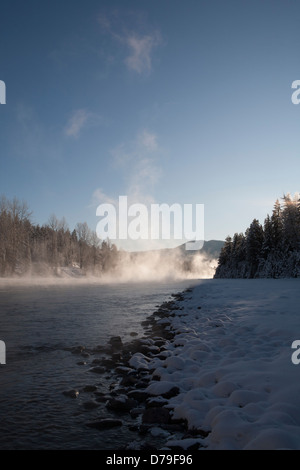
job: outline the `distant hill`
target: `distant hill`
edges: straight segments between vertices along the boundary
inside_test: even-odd
[[[167,248],[152,250],[147,251],[146,253],[158,253],[162,254],[171,255],[174,253],[179,251],[181,255],[188,256],[192,256],[196,254],[196,253],[200,253],[204,255],[209,259],[218,259],[221,250],[224,244],[224,241],[218,240],[211,240],[207,241],[204,241],[203,247],[199,250],[186,250],[186,243],[183,244],[174,248]],[[133,252],[131,253],[137,255],[146,252]]]
[[[204,241],[203,248],[202,246],[201,250],[196,251],[190,250],[186,250],[186,243],[174,249],[175,250],[179,249],[184,253],[187,255],[192,255],[198,252],[203,254],[207,257],[213,259],[218,259],[219,257],[220,252],[224,244],[224,241],[218,240],[210,240],[208,241]]]

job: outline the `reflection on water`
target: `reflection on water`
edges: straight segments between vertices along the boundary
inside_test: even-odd
[[[0,286],[0,339],[6,342],[6,365],[0,365],[0,418],[1,422],[0,449],[113,449],[129,442],[136,437],[127,429],[131,420],[128,416],[128,424],[116,429],[100,431],[87,427],[85,423],[96,417],[109,415],[103,404],[94,410],[87,410],[84,405],[89,395],[82,392],[76,400],[64,396],[63,392],[71,388],[83,389],[87,385],[97,385],[98,392],[107,393],[113,376],[113,372],[94,376],[89,370],[93,358],[87,356],[85,365],[78,365],[79,358],[68,350],[82,344],[90,349],[106,344],[110,336],[120,335],[123,341],[130,341],[132,331],[140,338],[143,334],[141,322],[154,311],[156,306],[169,299],[170,295],[196,283],[196,281],[169,282],[110,285],[85,284],[37,286]]]

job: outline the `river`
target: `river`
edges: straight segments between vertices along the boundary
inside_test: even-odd
[[[99,345],[105,345],[111,336],[120,335],[123,342],[130,341],[134,335],[138,338],[143,336],[142,321],[155,310],[158,305],[171,298],[171,294],[181,291],[198,281],[189,281],[116,284],[83,283],[79,281],[68,284],[0,284],[0,340],[4,341],[6,346],[6,364],[0,364],[0,417],[1,423],[0,450],[61,449],[112,449],[129,444],[136,436],[129,429],[129,424],[115,429],[100,431],[86,426],[87,422],[96,416],[107,417],[109,413],[104,404],[93,410],[86,409],[84,405],[89,396],[83,392],[76,400],[65,396],[63,392],[70,389],[82,390],[86,385],[96,385],[99,393],[108,392],[114,373],[96,376],[90,372],[92,357],[81,360],[69,350],[81,345],[87,348],[95,348]]]

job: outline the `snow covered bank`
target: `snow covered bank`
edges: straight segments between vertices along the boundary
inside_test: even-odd
[[[155,368],[153,379],[145,391],[154,395],[160,395],[175,386],[179,388],[179,394],[168,399],[167,407],[172,410],[173,418],[187,420],[189,430],[197,429],[195,436],[178,442],[171,436],[165,447],[178,445],[188,447],[195,442],[208,449],[300,449],[300,366],[293,364],[291,358],[294,351],[291,347],[294,340],[300,339],[300,279],[263,279],[243,280],[219,279],[198,281],[200,285],[185,294],[178,310],[174,310],[168,318],[176,336],[166,346],[165,359],[154,358],[152,364]]]

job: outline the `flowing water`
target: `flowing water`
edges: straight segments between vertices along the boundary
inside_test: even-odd
[[[113,372],[95,376],[91,371],[91,359],[87,357],[85,365],[78,365],[79,358],[70,352],[70,348],[82,345],[88,348],[95,348],[99,345],[105,345],[111,336],[121,335],[123,342],[130,341],[133,332],[142,337],[144,332],[141,323],[163,302],[170,299],[171,294],[181,291],[196,283],[191,280],[176,282],[113,284],[78,283],[57,285],[16,285],[0,284],[0,339],[6,343],[6,364],[0,364],[0,449],[113,449],[125,445],[134,439],[135,435],[125,426],[103,431],[87,427],[86,423],[97,417],[108,417],[109,413],[104,404],[95,410],[86,410],[83,405],[91,396],[82,392],[76,400],[65,396],[63,392],[70,389],[81,389],[88,385],[97,385],[98,391],[107,392],[113,377]]]

